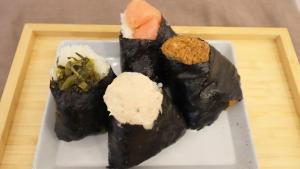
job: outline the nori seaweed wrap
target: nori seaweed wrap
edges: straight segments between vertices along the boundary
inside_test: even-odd
[[[129,168],[139,164],[155,155],[165,148],[177,141],[186,132],[186,125],[184,119],[171,100],[166,89],[161,89],[147,77],[139,73],[135,73],[125,72],[118,76],[109,86],[104,96],[104,99],[110,113],[110,123],[108,139],[109,153],[109,164],[108,168],[119,169]]]
[[[107,87],[113,80],[116,76],[108,64],[99,56],[87,46],[75,45],[63,47],[60,51],[57,58],[57,62],[53,70],[52,78],[50,82],[50,89],[56,103],[56,107],[57,109],[56,114],[55,131],[58,138],[65,141],[78,140],[86,136],[106,131],[109,121],[107,108],[103,100],[103,96]]]
[[[163,42],[175,35],[175,34],[171,27],[167,24],[166,20],[162,17],[160,12],[152,6],[146,2],[142,0],[132,0],[128,5],[125,11],[121,16],[122,25],[121,28],[121,33],[119,37],[120,48],[121,58],[121,66],[122,72],[139,72],[147,76],[152,80],[157,82],[161,82],[161,52],[160,48]]]
[[[182,36],[175,36],[165,42],[162,47],[162,50],[165,56],[163,64],[165,83],[171,90],[172,95],[175,102],[183,114],[189,128],[194,129],[200,129],[207,125],[212,124],[223,110],[232,105],[236,102],[242,100],[242,93],[240,85],[240,77],[235,67],[231,62],[212,46],[206,42],[198,38]]]

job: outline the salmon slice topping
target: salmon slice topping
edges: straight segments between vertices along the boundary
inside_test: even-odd
[[[124,13],[125,15],[128,26],[133,30],[134,34],[134,38],[139,39],[149,39],[154,40],[156,39],[160,24],[162,18],[161,15],[160,11],[159,11],[144,0],[132,0],[127,6]]]
[[[137,28],[134,33],[133,36],[136,39],[146,39],[155,40],[157,36],[159,29],[160,23],[158,21],[154,20],[150,20],[150,21],[144,24],[144,25]]]

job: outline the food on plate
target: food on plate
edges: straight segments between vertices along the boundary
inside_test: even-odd
[[[50,84],[50,89],[56,103],[56,107],[57,109],[56,114],[55,131],[58,138],[65,141],[77,140],[89,135],[106,131],[108,123],[108,114],[106,106],[103,100],[103,96],[107,87],[113,80],[115,76],[109,64],[105,60],[104,58],[98,55],[89,47],[85,45],[73,45],[69,46],[66,46],[59,50],[57,57],[56,63],[53,69]]]
[[[140,73],[132,72],[125,72],[121,74],[108,86],[104,96],[104,100],[110,113],[110,126],[108,131],[109,163],[109,168],[120,169],[128,168],[139,164],[160,152],[160,151],[177,141],[185,133],[186,127],[184,119],[172,102],[165,89],[163,89],[155,82],[151,80],[146,76]]]
[[[165,84],[170,88],[175,103],[183,114],[189,128],[194,129],[200,129],[207,125],[212,124],[223,110],[242,99],[242,93],[240,85],[240,77],[235,67],[231,62],[212,46],[205,41],[198,38],[185,36],[175,36],[165,41],[161,48],[164,55],[164,62],[163,64]]]
[[[160,48],[163,42],[169,38],[175,35],[174,31],[171,28],[166,22],[159,11],[144,0],[132,0],[127,6],[125,10],[121,15],[121,33],[119,38],[121,57],[121,67],[122,71],[131,72],[139,72],[147,76],[152,80],[157,82],[161,82],[161,73],[160,69],[161,63],[161,52]]]

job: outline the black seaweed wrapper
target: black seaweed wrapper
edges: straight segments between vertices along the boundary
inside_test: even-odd
[[[108,141],[109,145],[109,164],[108,168],[115,169],[124,169],[132,167],[139,164],[160,152],[163,149],[177,141],[180,137],[184,135],[186,128],[185,120],[174,105],[169,96],[165,91],[163,92],[164,96],[162,106],[162,113],[160,113],[156,121],[155,121],[152,129],[146,130],[143,126],[139,125],[120,124],[115,118],[111,117],[111,123],[109,129]]]
[[[218,51],[212,46],[210,46],[209,61],[204,63],[191,65],[186,65],[173,60],[168,59],[165,56],[164,67],[164,76],[166,83],[170,88],[175,102],[183,114],[189,128],[194,129],[200,129],[207,125],[212,124],[218,117],[222,110],[226,109],[229,105],[229,101],[232,100],[240,101],[242,98],[242,93],[240,85],[240,77],[234,65]]]
[[[82,139],[86,136],[99,133],[102,131],[106,131],[109,122],[108,117],[108,113],[106,105],[103,100],[103,96],[107,87],[113,80],[116,77],[112,69],[110,69],[108,75],[99,81],[97,85],[91,88],[86,92],[79,92],[73,87],[65,91],[61,91],[58,86],[58,83],[52,80],[51,79],[50,86],[51,92],[55,100],[57,109],[56,114],[55,131],[58,138],[65,141],[69,141]]]
[[[120,44],[121,60],[121,66],[122,72],[138,72],[143,74],[147,76],[152,80],[158,82],[162,82],[161,76],[162,72],[160,68],[161,66],[162,54],[160,48],[165,41],[171,37],[175,35],[175,33],[163,17],[162,19],[156,40],[148,40],[132,39],[124,38],[122,34],[120,35],[119,40]]]

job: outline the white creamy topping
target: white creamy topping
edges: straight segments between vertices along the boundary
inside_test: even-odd
[[[69,61],[68,57],[73,57],[78,59],[80,58],[77,54],[76,56],[76,52],[85,57],[87,57],[93,60],[95,65],[95,70],[98,74],[99,72],[100,78],[101,78],[105,77],[108,73],[110,68],[110,66],[105,60],[102,56],[97,55],[88,45],[71,45],[63,47],[59,50],[57,55],[56,57],[57,59],[53,68],[51,75],[55,81],[56,79],[57,81],[56,73],[56,69],[58,65],[65,66],[68,61]]]
[[[158,118],[159,112],[161,111],[161,107],[163,99],[161,88],[159,88],[155,82],[151,81],[148,77],[143,75],[140,73],[126,72],[119,75],[108,87],[106,91],[104,96],[104,100],[111,115],[121,123],[123,124],[127,123],[133,125],[142,125],[146,129],[152,129],[154,121]]]

